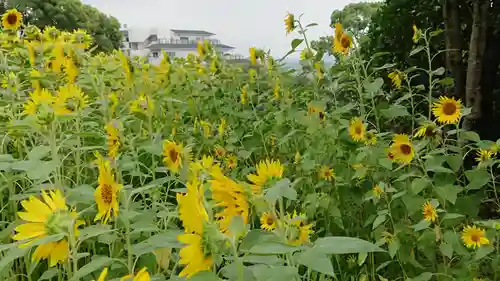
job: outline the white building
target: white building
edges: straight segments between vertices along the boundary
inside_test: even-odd
[[[131,57],[139,56],[144,57],[148,57],[151,63],[156,64],[160,62],[162,58],[162,49],[172,58],[177,57],[187,57],[189,53],[197,54],[197,42],[207,40],[211,42],[213,47],[222,53],[226,54],[235,48],[221,43],[221,41],[215,38],[213,33],[201,30],[191,30],[169,29],[162,30],[156,29],[148,29],[130,28],[125,25],[121,29],[124,36],[124,40],[122,50]]]

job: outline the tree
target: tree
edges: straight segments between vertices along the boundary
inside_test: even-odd
[[[330,26],[333,27],[335,23],[342,23],[344,29],[352,33],[355,37],[359,37],[365,34],[368,30],[369,25],[373,16],[377,13],[378,9],[381,7],[381,3],[377,2],[373,3],[365,2],[359,3],[354,3],[346,5],[342,10],[335,10],[331,15],[331,22]]]
[[[97,9],[89,5],[83,4],[78,0],[3,0],[7,2],[7,6],[11,7],[15,7],[23,12],[25,19],[25,23],[33,24],[42,29],[46,26],[54,26],[61,30],[72,31],[79,28],[84,29],[95,38],[96,51],[101,51],[108,52],[115,49],[119,49],[122,43],[122,34],[120,31],[120,23],[116,18],[104,14]]]

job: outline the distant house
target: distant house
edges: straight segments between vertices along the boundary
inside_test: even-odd
[[[171,58],[178,57],[186,58],[190,53],[197,54],[197,42],[207,40],[211,42],[212,46],[220,52],[226,54],[235,48],[234,47],[224,44],[219,40],[214,37],[214,33],[201,30],[189,30],[173,29],[163,30],[153,29],[147,30],[143,29],[129,28],[125,24],[121,30],[124,36],[124,40],[122,48],[123,52],[132,57],[136,56],[147,57],[152,64],[157,64],[161,61],[163,49]]]

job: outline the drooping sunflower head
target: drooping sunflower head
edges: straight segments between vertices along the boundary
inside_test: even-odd
[[[30,94],[30,99],[28,99],[24,105],[24,109],[23,114],[35,118],[40,122],[45,124],[50,122],[53,118],[53,106],[55,98],[47,89],[43,89],[39,90],[36,90]]]
[[[314,55],[313,51],[309,48],[305,48],[301,51],[300,56],[300,60],[306,60],[311,59]]]
[[[388,75],[389,80],[390,78],[392,82],[392,83],[394,86],[394,87],[399,89],[401,87],[402,79],[402,73],[398,70],[396,70],[392,72]]]
[[[163,144],[163,155],[164,159],[163,159],[166,166],[174,173],[179,173],[179,170],[182,166],[182,160],[183,146],[182,144],[178,144],[172,141],[166,140],[165,140]]]
[[[419,30],[415,24],[412,25],[413,33],[412,39],[414,43],[416,43],[420,40],[421,34],[420,28]]]
[[[320,179],[324,180],[331,181],[334,179],[335,179],[335,174],[334,169],[324,165],[322,166],[321,166],[318,172]]]
[[[459,122],[462,112],[462,105],[460,100],[456,100],[452,98],[441,96],[438,102],[435,102],[432,111],[434,115],[439,123],[448,124],[455,124]]]
[[[357,142],[361,142],[365,140],[366,136],[365,137],[366,126],[359,117],[354,117],[350,122],[349,130],[349,134],[353,140]]]
[[[140,113],[147,115],[153,114],[154,108],[154,102],[153,98],[148,95],[141,93],[136,99],[131,102],[130,106],[130,110],[131,112]]]
[[[41,35],[41,31],[40,30],[37,26],[33,25],[29,25],[24,29],[23,34],[24,32],[24,37],[28,40],[39,40]]]
[[[179,274],[180,278],[185,276],[188,279],[200,272],[211,270],[213,265],[213,254],[211,250],[213,247],[208,234],[204,232],[203,234],[188,234],[188,233],[177,236],[178,241],[185,245],[180,251],[179,254],[180,258],[179,263],[185,266]],[[133,281],[139,281],[138,279]]]
[[[432,138],[436,136],[438,132],[438,130],[436,124],[431,122],[427,122],[427,123],[422,124],[418,129],[414,136],[416,138]]]
[[[372,131],[368,131],[366,134],[365,140],[364,143],[366,145],[372,145],[372,146],[376,144],[377,142],[377,135]]]
[[[228,155],[225,160],[225,165],[227,168],[231,170],[236,168],[237,167],[238,159],[235,155]]]
[[[296,27],[295,17],[293,14],[289,13],[287,13],[287,14],[284,21],[285,22],[285,26],[286,34],[288,34],[294,31]]]
[[[422,212],[425,220],[431,222],[435,222],[438,217],[437,211],[434,205],[429,201],[428,201],[426,202],[425,202],[422,208]]]
[[[55,114],[59,116],[63,116],[68,115],[79,112],[84,109],[88,106],[88,96],[77,86],[73,84],[68,84],[68,85],[60,87],[55,98],[55,102],[54,106]]]
[[[318,80],[320,80],[324,79],[324,70],[321,62],[316,62],[314,65],[316,72],[316,76]]]
[[[255,47],[251,47],[249,50],[250,57],[250,61],[253,65],[257,64],[257,60],[256,49]]]
[[[43,29],[43,34],[42,32],[43,38],[44,40],[48,42],[52,42],[56,41],[59,37],[60,36],[60,32],[56,27],[52,26],[48,26]]]
[[[204,45],[202,41],[198,41],[197,44],[197,50],[198,54],[200,57],[204,57],[206,54],[205,46]]]
[[[87,49],[91,46],[92,42],[93,41],[91,36],[85,30],[81,29],[76,29],[72,34],[71,38],[71,42],[81,49]]]
[[[491,158],[495,156],[496,154],[495,152],[489,149],[480,149],[475,153],[477,153],[477,157],[475,159],[480,165],[484,164],[486,161],[491,160]]]
[[[272,214],[266,212],[261,215],[260,220],[261,225],[261,229],[269,231],[273,231],[276,227],[277,222],[277,218]]]
[[[401,163],[408,164],[413,160],[415,153],[414,147],[409,138],[408,135],[404,134],[397,134],[394,138],[390,150],[393,154],[395,160]]]
[[[10,9],[12,10],[7,10],[2,16],[2,25],[4,29],[14,31],[18,30],[21,26],[22,22],[22,14],[16,9]]]
[[[474,225],[472,226],[467,226],[463,229],[461,237],[465,245],[469,248],[475,248],[480,247],[484,245],[488,245],[490,242],[488,238],[486,237],[486,233],[484,229],[479,228]]]

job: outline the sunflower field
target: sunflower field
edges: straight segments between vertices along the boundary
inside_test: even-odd
[[[322,53],[311,48],[306,32],[316,24],[305,25],[289,13],[284,22],[291,41],[291,53],[301,50],[301,70],[290,70],[261,49],[251,48],[249,65],[237,65],[226,60],[207,42],[198,42],[198,55],[172,59],[165,53],[160,64],[151,66],[146,59],[130,59],[118,50],[111,54],[94,54],[92,37],[82,29],[70,33],[50,27],[23,26],[21,13],[11,9],[2,16],[3,31],[0,35],[1,128],[0,165],[0,280],[137,280],[331,281],[442,280],[500,280],[500,220],[493,219],[500,208],[497,186],[500,142],[484,141],[474,132],[463,129],[460,121],[471,112],[459,100],[439,95],[454,82],[444,76],[445,69],[398,69],[396,64],[374,65],[360,56],[355,41],[338,23],[335,27],[332,50],[338,59],[334,66],[325,66]],[[432,62],[429,42],[440,32],[413,27],[414,53],[424,52]],[[425,72],[429,84],[419,85],[415,79]]]

